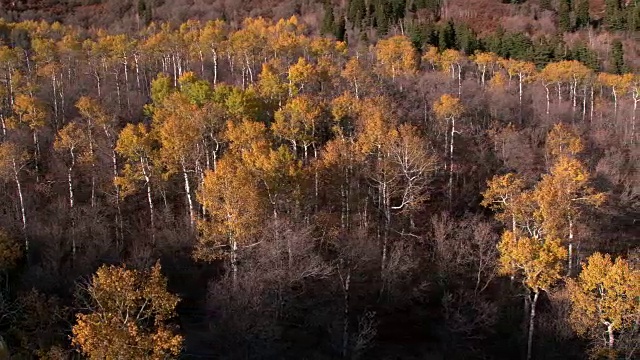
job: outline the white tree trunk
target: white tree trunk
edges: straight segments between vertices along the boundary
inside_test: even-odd
[[[17,187],[19,198],[21,210],[22,226],[23,233],[25,240],[25,251],[28,257],[29,247],[29,242],[28,237],[26,232],[27,226],[27,221],[24,201],[21,183],[19,177],[19,170],[17,165],[15,159],[12,159],[14,178]]]
[[[527,360],[531,360],[532,356],[532,349],[534,330],[536,310],[536,306],[539,295],[539,291],[536,291],[533,300],[531,304],[531,309],[529,323],[528,339],[527,346]]]
[[[450,151],[449,178],[449,185],[448,183],[449,189],[449,202],[451,206],[452,200],[453,178],[453,173],[454,151],[454,145],[455,123],[455,118],[452,117],[451,120],[452,123],[450,137],[450,146],[449,153]]]
[[[195,221],[196,219],[194,207],[191,194],[189,178],[187,172],[186,168],[183,160],[182,165],[185,189],[188,205],[189,210],[190,224],[193,229],[195,226]]]
[[[607,322],[607,330],[608,338],[607,345],[609,348],[613,348],[615,344],[615,338],[613,326],[615,324]]]
[[[143,175],[145,179],[147,191],[147,199],[150,211],[151,230],[152,238],[155,242],[155,218],[154,207],[152,199],[152,190],[151,185],[150,176],[147,170],[145,159],[141,157],[140,159]]]

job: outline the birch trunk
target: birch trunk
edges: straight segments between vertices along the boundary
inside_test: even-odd
[[[150,175],[147,170],[145,159],[141,157],[140,159],[143,175],[145,179],[147,191],[147,199],[150,211],[151,230],[152,238],[155,242],[155,218],[154,207],[152,199],[152,191],[150,179]]]
[[[455,119],[453,116],[451,119],[452,124],[451,128],[450,141],[450,146],[449,153],[450,151],[449,178],[449,185],[448,183],[449,191],[449,204],[451,207],[452,199],[453,177],[453,164],[454,158],[453,153],[454,155],[454,145],[455,123]]]
[[[183,160],[182,165],[182,169],[183,173],[185,190],[188,204],[190,221],[190,226],[191,224],[192,230],[195,226],[195,222],[196,218],[191,194],[189,178],[187,172],[185,165]]]
[[[532,356],[532,349],[534,330],[536,310],[536,306],[539,295],[539,291],[536,291],[533,300],[531,304],[531,309],[529,323],[528,339],[527,346],[527,360],[531,360]]]
[[[22,229],[25,241],[25,251],[28,257],[29,247],[29,242],[26,230],[27,228],[27,221],[24,201],[21,183],[19,177],[19,170],[15,159],[12,159],[13,170],[14,178],[17,187],[19,198],[21,211],[22,225]]]

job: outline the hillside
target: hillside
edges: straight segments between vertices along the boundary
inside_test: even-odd
[[[595,14],[602,5],[584,0],[510,4],[481,1],[386,0],[326,2],[300,1],[122,1],[5,2],[0,26],[0,359],[401,359],[634,359],[640,346],[640,127],[640,75],[637,66],[638,5],[607,0],[603,16]]]

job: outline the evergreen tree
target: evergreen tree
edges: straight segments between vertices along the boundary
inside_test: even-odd
[[[502,45],[503,57],[512,58],[525,61],[531,61],[534,53],[533,48],[533,44],[530,38],[526,35],[522,33],[518,32],[516,33],[508,33],[504,35],[502,41]]]
[[[610,29],[615,30],[623,30],[625,23],[624,14],[622,10],[622,5],[621,0],[606,0],[605,3],[605,18],[604,16],[605,23]]]
[[[502,57],[506,57],[503,47],[502,40],[504,36],[505,32],[503,26],[499,26],[494,33],[490,35],[483,39],[484,48],[489,51],[494,53]]]
[[[595,71],[599,71],[600,67],[598,57],[596,52],[588,48],[586,44],[582,42],[578,42],[572,51],[572,59],[582,62],[586,66]]]
[[[617,39],[613,41],[611,46],[610,65],[610,71],[615,74],[621,74],[625,72],[626,68],[624,61],[624,54],[623,45],[620,40]]]
[[[325,11],[321,29],[321,33],[324,34],[333,34],[335,31],[335,23],[334,12],[333,8],[330,3],[326,3],[324,9]]]
[[[390,14],[390,6],[383,0],[378,0],[375,4],[375,26],[379,34],[383,35],[387,33],[389,29],[390,24],[392,21]]]
[[[347,15],[348,19],[352,24],[353,27],[360,27],[364,18],[366,17],[366,5],[364,0],[350,0]]]
[[[534,52],[532,61],[540,68],[544,67],[547,64],[553,61],[555,57],[554,48],[555,45],[550,43],[546,37],[542,37],[539,41],[534,47]]]
[[[340,16],[335,25],[334,30],[334,35],[338,41],[345,41],[346,39],[346,22],[344,16]]]
[[[571,18],[570,14],[571,10],[571,6],[569,0],[560,0],[558,10],[558,27],[561,32],[567,32],[572,30],[571,22]]]
[[[589,0],[579,0],[576,11],[576,17],[575,26],[577,29],[586,27],[590,24],[589,5]]]
[[[627,5],[627,30],[632,32],[636,31],[640,31],[640,0],[636,0],[631,3]]]
[[[456,34],[453,22],[450,20],[440,28],[438,46],[440,50],[450,49],[455,47],[456,43]]]
[[[476,33],[466,24],[460,24],[456,29],[456,47],[461,51],[469,55],[473,53],[480,48]]]

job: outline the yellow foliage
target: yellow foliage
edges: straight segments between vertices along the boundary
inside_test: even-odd
[[[215,172],[211,171],[207,172],[197,197],[209,214],[211,220],[200,222],[199,227],[201,232],[194,254],[195,258],[207,261],[211,261],[224,256],[225,246],[229,246],[233,243],[243,244],[250,241],[260,232],[262,204],[255,178],[249,170],[233,157],[227,156],[219,162]]]
[[[637,326],[637,320],[640,315],[640,270],[633,269],[628,262],[621,258],[617,258],[614,263],[609,254],[596,253],[588,258],[587,263],[583,264],[582,271],[576,280],[569,280],[568,287],[572,303],[572,312],[569,318],[574,328],[581,334],[593,331],[598,338],[601,330],[606,330],[609,323],[615,331]]]
[[[458,118],[463,112],[464,110],[459,98],[458,98],[449,94],[444,94],[435,102],[434,107],[434,111],[437,117],[444,119]]]
[[[181,351],[183,338],[165,323],[176,315],[174,310],[180,299],[167,291],[167,279],[162,275],[160,266],[157,262],[154,267],[146,271],[130,270],[125,267],[103,266],[98,270],[85,290],[91,301],[91,313],[76,314],[77,321],[72,330],[72,344],[79,347],[82,353],[91,359],[111,359],[124,358],[147,359],[164,359],[177,357]]]
[[[517,276],[521,276],[524,284],[535,293],[541,290],[546,290],[562,277],[561,273],[564,261],[568,254],[557,239],[546,239],[544,242],[539,239],[527,237],[519,237],[511,231],[505,231],[499,244],[498,249],[500,253],[500,272],[505,275]]]
[[[406,36],[398,35],[379,41],[375,49],[380,71],[384,74],[393,78],[400,76],[406,76],[411,75],[417,70],[418,60],[417,54],[410,40]]]
[[[545,147],[548,154],[555,158],[562,156],[574,156],[580,153],[584,150],[584,143],[578,134],[577,134],[570,126],[560,123],[554,125],[553,129],[548,133]]]

